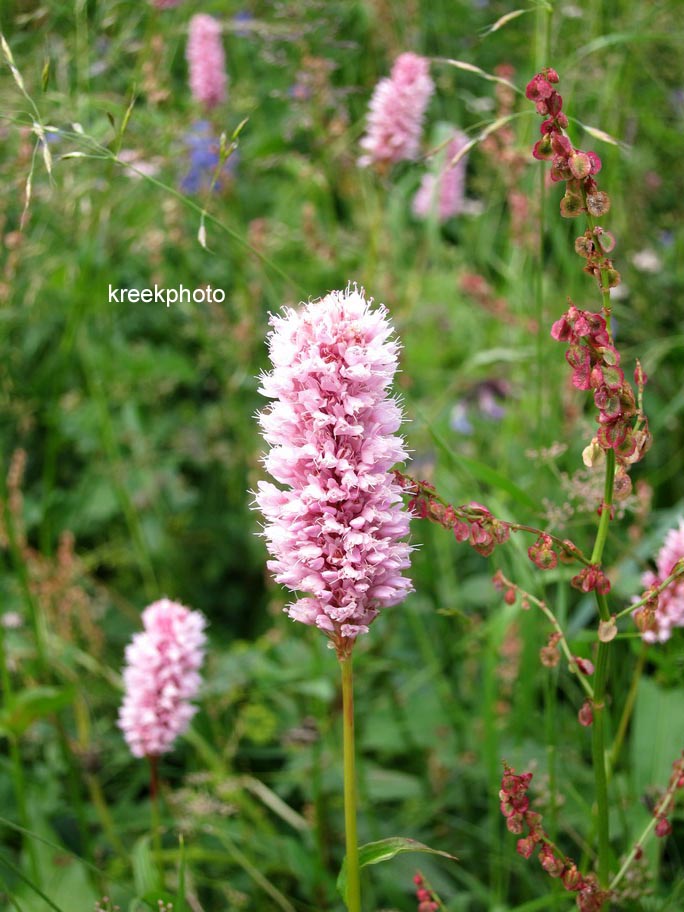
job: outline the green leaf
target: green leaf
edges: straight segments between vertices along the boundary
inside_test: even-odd
[[[0,712],[0,732],[20,736],[37,720],[45,717],[71,704],[74,698],[74,689],[70,687],[36,687],[21,692],[8,701]]]
[[[437,855],[456,861],[456,857],[444,851],[433,849],[415,840],[401,837],[390,837],[385,839],[365,844],[359,848],[359,864],[361,868],[370,865],[390,860],[397,855],[407,853],[419,853]],[[346,904],[347,901],[347,874],[345,857],[337,882],[337,888]]]
[[[639,683],[632,732],[631,758],[636,794],[643,794],[650,788],[665,788],[671,772],[672,763],[678,758],[684,744],[684,724],[681,713],[681,707],[684,700],[684,688],[665,689],[649,678],[642,678]]]
[[[131,854],[135,887],[137,894],[145,899],[155,893],[158,899],[159,877],[150,846],[150,837],[148,833],[136,841]]]
[[[533,498],[525,491],[499,471],[476,459],[469,457],[462,453],[455,454],[440,435],[430,428],[430,433],[435,443],[448,457],[452,462],[468,469],[475,478],[487,484],[508,494],[512,499],[534,511],[539,512],[539,506]]]

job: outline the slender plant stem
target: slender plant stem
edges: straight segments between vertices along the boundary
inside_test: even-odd
[[[343,717],[344,802],[347,884],[347,907],[350,912],[361,912],[360,874],[356,814],[356,790],[354,722],[353,683],[352,658],[350,654],[339,657],[342,677]]]
[[[148,755],[150,774],[150,803],[151,809],[152,843],[157,866],[157,871],[159,882],[159,886],[163,888],[163,867],[161,833],[161,821],[159,797],[158,757],[154,755]]]
[[[590,700],[595,698],[594,690],[585,677],[579,670],[574,657],[570,649],[562,627],[553,613],[544,601],[537,598],[506,577],[503,573],[499,572],[499,578],[503,586],[514,590],[539,608],[549,621],[560,638],[558,644],[566,658],[570,670],[576,672],[579,682]]]
[[[593,718],[592,735],[592,753],[594,772],[598,845],[598,877],[602,886],[607,886],[610,872],[610,844],[608,786],[605,750],[606,707],[605,703],[608,663],[610,644],[600,641],[598,645],[594,678]],[[615,470],[615,451],[609,448],[606,455],[606,469],[604,499],[597,533],[592,555],[592,563],[601,564],[611,518]],[[595,589],[598,610],[600,619],[606,621],[610,619],[610,612],[605,594],[601,594]]]
[[[610,856],[609,814],[605,748],[605,695],[608,660],[608,644],[599,643],[595,674],[594,686],[592,754],[594,771],[598,841],[598,876],[602,887],[607,884],[609,872]]]

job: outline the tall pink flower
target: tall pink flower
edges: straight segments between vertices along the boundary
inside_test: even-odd
[[[388,166],[398,161],[415,159],[419,152],[424,115],[434,89],[434,84],[429,74],[429,60],[408,51],[399,56],[393,66],[390,77],[381,79],[374,90],[369,106],[366,135],[362,139],[360,144],[365,153],[359,160],[361,167],[373,164]]]
[[[224,101],[227,95],[227,79],[224,52],[221,35],[221,24],[210,15],[200,13],[193,16],[190,22],[186,53],[189,69],[189,79],[191,91],[194,98],[207,109],[215,107]]]
[[[440,221],[445,221],[463,211],[466,164],[466,156],[461,157],[453,166],[451,162],[468,142],[467,136],[459,131],[455,131],[453,138],[446,148],[446,154],[442,156],[442,167],[438,174],[429,172],[424,175],[422,182],[413,200],[413,211],[418,217],[427,218],[434,209]]]
[[[268,338],[272,371],[262,376],[260,393],[275,400],[258,416],[265,440],[272,448],[263,461],[267,470],[284,488],[261,481],[255,499],[266,520],[264,534],[273,558],[268,564],[278,582],[304,595],[285,609],[291,618],[320,628],[339,648],[366,631],[381,608],[399,603],[412,587],[401,571],[409,566],[408,514],[402,507],[401,489],[390,470],[394,464],[407,459],[403,439],[396,434],[402,420],[401,407],[387,393],[397,367],[398,345],[383,306],[372,308],[356,285],[332,292],[322,299],[270,319],[273,329]]]
[[[655,629],[644,630],[643,639],[647,642],[664,642],[670,639],[673,627],[684,627],[684,578],[679,578],[668,585],[658,597],[658,606],[655,613]],[[677,528],[670,529],[656,559],[657,574],[649,571],[642,576],[643,586],[658,586],[671,574],[676,563],[684,557],[684,518]]]
[[[126,648],[126,666],[123,673],[125,692],[118,723],[134,757],[155,757],[168,751],[176,738],[186,730],[197,708],[189,702],[196,696],[201,682],[199,671],[203,660],[205,640],[204,628],[206,623],[204,615],[164,598],[149,605],[142,614],[144,630],[134,635],[132,642]]]

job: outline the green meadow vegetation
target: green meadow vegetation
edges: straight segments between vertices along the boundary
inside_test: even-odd
[[[622,279],[611,295],[613,334],[630,384],[637,357],[649,379],[642,393],[653,446],[631,470],[597,557],[610,582],[609,615],[622,613],[614,640],[599,644],[596,595],[568,585],[580,568],[561,561],[544,571],[527,556],[537,534],[517,530],[488,557],[426,517],[411,519],[413,591],[402,604],[384,610],[354,649],[359,844],[401,836],[447,855],[403,852],[361,870],[365,912],[417,912],[417,871],[445,912],[527,912],[576,909],[574,895],[535,858],[522,858],[499,806],[503,764],[533,773],[529,795],[552,843],[605,886],[630,862],[603,908],[667,912],[684,909],[684,819],[681,799],[666,810],[671,832],[654,835],[659,803],[684,748],[684,632],[676,625],[666,642],[646,644],[628,610],[665,539],[684,517],[684,28],[677,0],[560,2],[308,0],[182,3],[164,10],[142,0],[5,0],[0,13],[0,664],[0,908],[20,912],[272,912],[339,912],[345,905],[335,884],[345,855],[341,692],[336,658],[323,634],[284,615],[291,594],[273,582],[252,493],[265,474],[258,422],[270,314],[356,283],[386,308],[402,347],[395,387],[406,414],[407,476],[433,485],[445,504],[483,504],[497,519],[550,533],[593,554],[604,492],[604,466],[582,462],[597,425],[592,393],[573,388],[564,346],[549,334],[569,305],[599,312],[603,297],[573,248],[586,223],[559,215],[561,190],[531,153],[541,122],[524,88],[545,65],[557,69],[572,143],[601,155],[600,185],[612,202],[601,224],[616,237],[611,257]],[[146,605],[165,596],[204,614],[209,636],[197,711],[187,732],[159,760],[156,796],[147,761],[133,758],[118,726],[124,654]],[[408,50],[428,58],[434,84],[418,159],[381,170],[358,166],[370,97],[397,57]],[[206,112],[190,92],[185,54],[189,20],[200,11],[220,20],[228,75],[227,99]],[[445,138],[456,128],[468,138],[463,211],[445,221],[416,215],[411,204],[425,172],[443,167]],[[607,682],[600,736],[578,720],[595,663]],[[562,630],[573,662],[556,648],[550,614]],[[605,772],[605,802],[597,794],[597,767]],[[497,571],[519,588],[494,587]]]

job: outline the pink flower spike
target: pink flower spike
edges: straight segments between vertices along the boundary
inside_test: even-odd
[[[359,166],[364,167],[374,164],[387,167],[401,160],[413,160],[418,156],[425,112],[434,90],[434,84],[429,74],[429,60],[408,51],[399,56],[395,62],[389,78],[382,78],[376,86],[369,104],[366,133],[360,143],[364,153],[359,160]]]
[[[466,145],[468,141],[466,135],[459,131],[454,131],[454,137],[448,145],[443,167],[439,175],[428,173],[424,175],[420,187],[414,197],[412,207],[415,214],[422,218],[427,218],[434,208],[441,223],[463,211],[466,162],[465,154],[452,166],[452,161]]]
[[[264,438],[271,448],[264,460],[265,468],[281,487],[269,482],[260,482],[254,499],[266,520],[263,535],[273,558],[268,565],[278,583],[305,595],[284,609],[291,618],[320,628],[340,649],[365,631],[382,608],[400,603],[412,587],[401,571],[409,565],[410,546],[405,541],[410,517],[402,502],[402,489],[390,469],[407,458],[403,441],[396,433],[402,421],[401,408],[387,393],[397,367],[398,343],[391,338],[392,329],[383,306],[372,308],[361,290],[351,284],[345,291],[333,291],[324,298],[272,317],[268,344],[273,369],[262,377],[261,393],[274,400],[258,417]]]
[[[134,757],[158,756],[170,750],[174,740],[186,730],[197,708],[189,702],[196,697],[201,682],[199,671],[203,661],[205,640],[204,628],[206,623],[204,615],[165,598],[150,604],[142,614],[144,630],[135,634],[125,653],[126,665],[123,674],[125,694],[117,722]]]
[[[225,101],[227,94],[227,78],[225,66],[225,58],[221,34],[221,24],[212,16],[200,13],[193,16],[190,21],[186,55],[189,68],[189,79],[191,91],[194,98],[207,109],[213,108]]]

